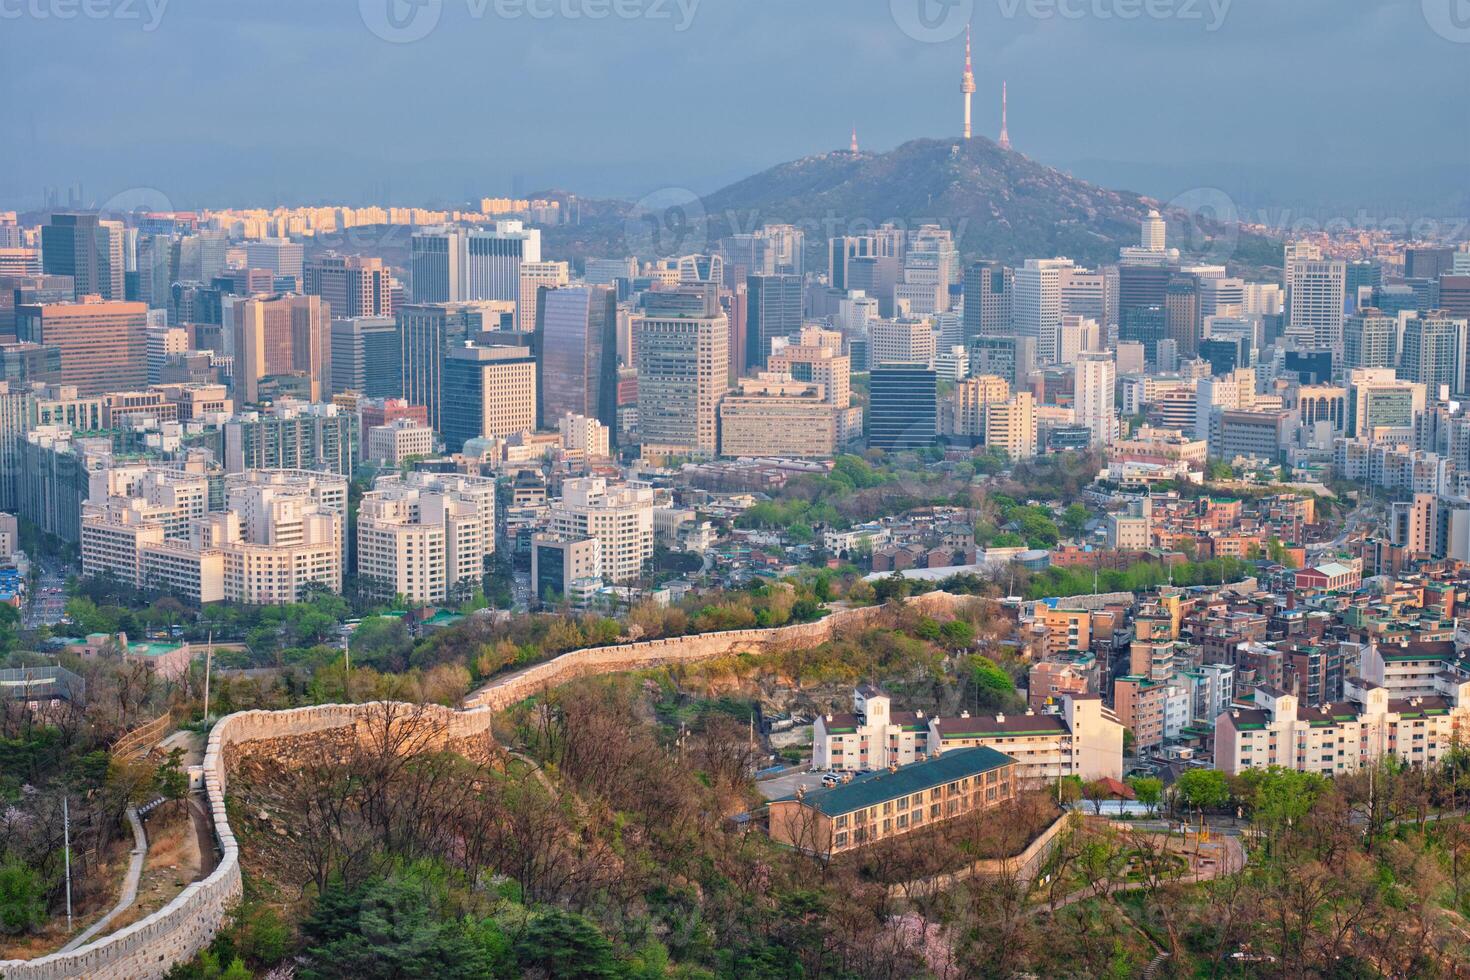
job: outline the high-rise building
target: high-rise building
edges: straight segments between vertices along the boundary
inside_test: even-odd
[[[521,270],[523,263],[541,263],[540,229],[526,228],[519,220],[496,221],[493,229],[473,229],[463,236],[465,252],[464,271],[465,300],[499,300],[517,302],[521,299]]]
[[[465,273],[466,254],[463,235],[459,231],[442,229],[416,233],[411,237],[410,252],[412,297],[416,304],[460,302],[466,298]]]
[[[513,304],[476,303],[444,303],[411,304],[398,311],[397,318],[401,349],[402,375],[402,396],[412,404],[423,405],[428,409],[428,425],[441,431],[442,371],[445,352],[477,338],[482,332],[497,330],[505,314],[514,309]]]
[[[1470,274],[1451,275],[1447,274],[1440,278],[1440,309],[1455,318],[1470,318]]]
[[[51,215],[50,222],[41,229],[43,272],[48,275],[72,276],[75,299],[95,294],[105,300],[122,301],[126,299],[126,266],[124,229],[120,223],[100,220],[96,213],[59,213]]]
[[[1150,210],[1147,216],[1143,219],[1141,229],[1141,247],[1154,252],[1163,252],[1166,247],[1166,222],[1157,210]]]
[[[564,447],[571,452],[579,452],[588,457],[608,457],[611,451],[611,429],[597,419],[580,415],[567,415],[558,420],[557,428],[560,433]]]
[[[1419,278],[1430,279],[1437,279],[1446,274],[1452,273],[1455,249],[1449,246],[1413,246],[1405,249],[1404,258],[1404,278],[1409,279]]]
[[[353,391],[369,398],[397,398],[402,396],[402,344],[396,319],[391,316],[359,316],[348,318],[333,318],[330,331],[332,394]]]
[[[638,412],[640,439],[645,451],[689,453],[711,456],[718,451],[718,402],[728,389],[729,336],[727,319],[722,313],[711,316],[641,316],[634,319],[638,388]]]
[[[1342,356],[1346,269],[1345,262],[1298,259],[1292,262],[1289,301],[1290,314],[1286,334],[1302,350],[1331,352],[1338,357]]]
[[[410,473],[407,477],[382,479],[361,499],[357,537],[358,573],[366,588],[379,595],[401,595],[412,602],[437,603],[471,595],[481,582],[486,558],[494,552],[495,481],[457,474]]]
[[[18,340],[59,348],[61,354],[60,383],[74,386],[85,395],[112,390],[138,390],[147,385],[147,307],[144,303],[106,300],[87,295],[79,302],[19,306],[16,310]]]
[[[1465,320],[1451,318],[1436,310],[1407,317],[1403,329],[1399,374],[1404,379],[1424,384],[1431,398],[1437,398],[1441,387],[1445,387],[1452,396],[1464,390],[1466,359],[1467,328]]]
[[[522,261],[520,268],[520,286],[516,310],[516,325],[518,330],[528,333],[537,329],[538,292],[542,288],[555,289],[568,285],[570,281],[570,268],[568,263],[563,261]]]
[[[1030,391],[1019,391],[1003,402],[993,402],[985,406],[985,448],[1003,451],[1010,459],[1025,459],[1035,455],[1037,446],[1037,432],[1034,397]]]
[[[1166,287],[1164,305],[1167,337],[1175,341],[1178,355],[1182,358],[1192,358],[1197,354],[1203,323],[1201,312],[1200,279],[1191,273],[1172,276]]]
[[[443,401],[440,430],[448,452],[460,452],[468,440],[505,437],[535,430],[537,407],[537,365],[528,347],[482,347],[468,344],[449,349],[443,364]]]
[[[1115,364],[1112,353],[1080,353],[1075,366],[1075,411],[1076,423],[1087,427],[1092,431],[1094,444],[1112,444],[1116,424],[1115,401]]]
[[[979,336],[1004,336],[1011,331],[1011,294],[1009,286],[1011,271],[997,263],[977,262],[966,267],[963,286],[964,304],[963,332],[966,341]]]
[[[913,320],[890,320],[880,319],[869,324],[869,363],[871,368],[893,363],[919,363],[933,366],[937,352],[937,344],[933,324],[929,319]]]
[[[616,426],[617,300],[613,286],[576,286],[539,289],[537,302],[535,346],[540,374],[536,391],[540,402],[538,416],[542,428],[553,427],[564,414],[591,415],[610,427]]]
[[[1424,412],[1426,403],[1425,384],[1397,378],[1393,368],[1353,368],[1347,372],[1346,434],[1350,437],[1370,440],[1407,441],[1414,431],[1416,419]]]
[[[995,375],[978,374],[957,382],[951,396],[952,412],[950,418],[951,434],[969,440],[974,444],[984,444],[987,418],[986,410],[989,405],[1004,402],[1011,397],[1011,387],[1005,379]]]
[[[356,417],[331,404],[304,404],[287,400],[272,406],[267,412],[240,412],[223,425],[223,454],[226,471],[232,474],[254,469],[285,469],[318,471],[352,476],[354,463]]]
[[[932,365],[924,363],[907,364],[889,364],[873,367],[870,377],[868,441],[870,447],[889,451],[929,446],[937,436],[937,375]]]
[[[28,343],[0,344],[0,381],[8,384],[18,390],[25,390],[33,383],[60,384],[61,350],[58,346]]]
[[[800,278],[794,275],[752,275],[747,277],[747,315],[746,326],[747,348],[743,365],[748,369],[765,367],[775,338],[795,336],[802,326],[802,290]]]
[[[267,270],[274,276],[294,277],[297,283],[301,283],[304,277],[304,246],[285,238],[264,238],[245,242],[246,263],[249,268]]]
[[[1132,307],[1124,311],[1119,334],[1120,340],[1134,341],[1142,345],[1147,363],[1158,364],[1158,344],[1168,338],[1168,314],[1162,305],[1148,306]]]
[[[1071,259],[1057,258],[1053,259],[1028,259],[1024,266],[1015,270],[1012,303],[1013,327],[1018,336],[1031,338],[1035,341],[1037,361],[1042,365],[1056,364],[1059,352],[1059,336],[1062,314],[1061,287],[1064,270],[1074,268]]]
[[[653,554],[654,531],[653,526],[654,493],[652,489],[627,486],[609,487],[603,478],[578,478],[564,481],[561,498],[550,507],[548,518],[551,533],[561,540],[597,539],[601,549],[602,573],[606,580],[615,584],[632,582],[641,577]]]
[[[264,395],[273,386],[262,384],[266,379],[295,378],[310,401],[321,401],[331,386],[331,344],[327,311],[320,297],[291,294],[257,296],[238,301],[233,305],[233,380],[237,401],[253,403],[265,400]]]
[[[982,336],[972,340],[969,347],[971,373],[978,375],[990,374],[1003,378],[1014,389],[1026,388],[1030,382],[1030,377],[1037,367],[1034,339],[1029,337],[1005,336]]]
[[[391,272],[378,257],[325,255],[314,258],[305,268],[304,294],[322,297],[332,318],[391,317],[393,313]]]
[[[1387,316],[1375,308],[1367,307],[1344,320],[1344,344],[1343,367],[1345,372],[1360,368],[1392,368],[1397,362],[1397,322],[1395,318]]]

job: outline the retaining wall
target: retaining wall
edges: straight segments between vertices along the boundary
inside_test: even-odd
[[[494,714],[546,689],[581,677],[682,662],[689,663],[744,652],[757,653],[825,643],[843,628],[861,628],[880,622],[885,612],[881,606],[841,610],[815,622],[765,630],[740,630],[572,651],[526,669],[493,680],[466,699],[464,710],[417,705],[410,714],[406,706],[391,706],[378,702],[354,705],[320,705],[282,711],[245,711],[226,716],[212,727],[202,767],[207,805],[211,808],[222,860],[206,879],[190,885],[164,908],[129,926],[73,952],[53,954],[29,961],[0,961],[0,975],[6,980],[67,980],[73,978],[104,978],[104,980],[151,980],[163,976],[174,964],[190,959],[212,939],[230,906],[242,895],[238,845],[225,814],[228,747],[248,742],[361,726],[384,712],[403,707],[405,719],[423,719],[426,713],[443,724],[442,739],[468,739],[488,733]],[[906,601],[912,607],[930,615],[948,616],[971,598],[936,591]]]

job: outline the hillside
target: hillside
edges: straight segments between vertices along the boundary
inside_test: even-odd
[[[826,239],[836,234],[860,232],[890,221],[909,228],[933,222],[953,230],[964,258],[991,258],[1017,264],[1028,257],[1064,255],[1089,264],[1116,260],[1119,247],[1137,244],[1142,216],[1161,203],[1132,192],[1109,190],[1072,177],[982,137],[967,141],[919,139],[885,153],[835,151],[781,164],[714,192],[669,214],[666,201],[655,199],[655,216],[665,220],[664,254],[704,250],[733,230],[748,231],[767,224],[790,223],[806,229],[811,258],[824,255]],[[582,201],[582,224],[551,229],[546,234],[548,252],[557,257],[580,258],[643,251],[652,244],[647,209],[619,201]],[[1215,241],[1234,234],[1208,220],[1196,221],[1193,235],[1187,230],[1188,215],[1169,212],[1172,245],[1188,255],[1206,253],[1213,261],[1226,257],[1250,268],[1272,263],[1275,251],[1264,239],[1243,235],[1231,245],[1216,248]]]

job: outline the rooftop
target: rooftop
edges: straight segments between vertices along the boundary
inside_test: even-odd
[[[934,759],[903,766],[894,771],[882,770],[860,776],[847,783],[807,792],[802,801],[829,816],[836,816],[1006,766],[1015,762],[1011,757],[986,747],[973,747],[949,751]],[[796,799],[788,795],[783,801]]]

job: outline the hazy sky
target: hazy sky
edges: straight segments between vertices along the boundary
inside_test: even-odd
[[[44,187],[82,183],[89,203],[144,186],[179,207],[297,202],[445,202],[556,186],[594,195],[636,196],[669,185],[706,191],[775,163],[846,144],[853,123],[865,148],[885,150],[914,137],[958,134],[964,14],[970,9],[975,31],[976,131],[995,135],[1001,79],[1010,81],[1010,132],[1016,149],[1079,174],[1159,196],[1206,183],[1257,196],[1326,195],[1335,202],[1388,202],[1408,191],[1450,194],[1470,183],[1470,0],[359,0],[0,0],[0,103],[7,151],[0,172],[0,201],[35,206]]]

